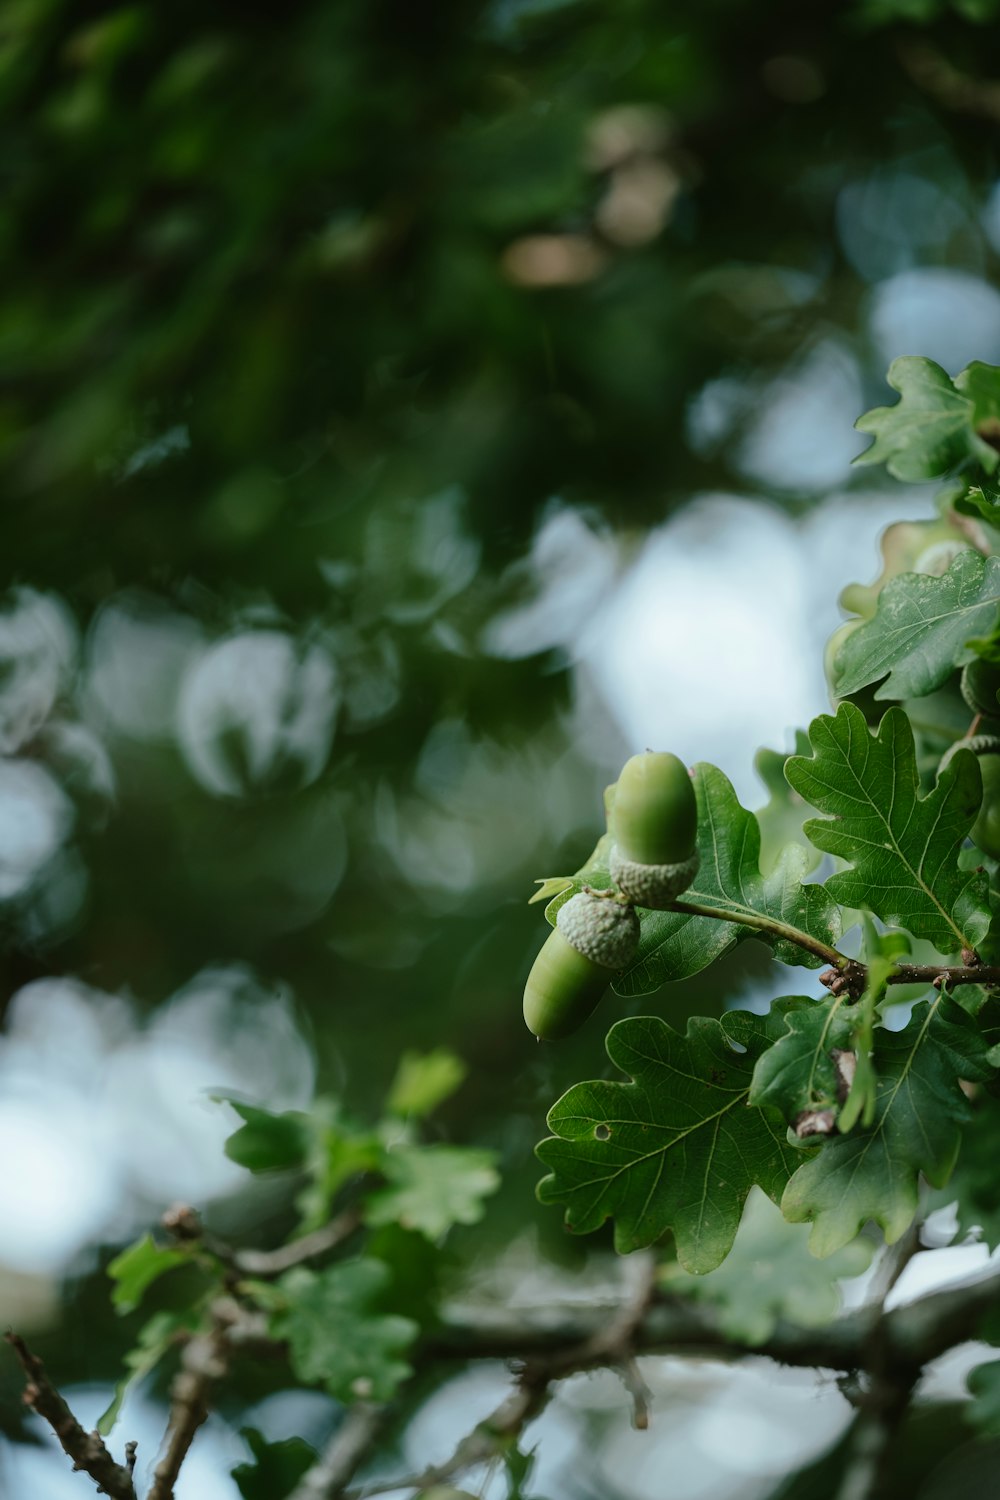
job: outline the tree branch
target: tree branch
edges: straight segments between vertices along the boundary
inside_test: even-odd
[[[286,1500],[339,1500],[346,1485],[374,1443],[386,1416],[386,1408],[368,1403],[359,1403],[349,1411],[316,1464],[309,1469]]]
[[[173,1500],[177,1477],[197,1431],[208,1416],[210,1395],[213,1387],[226,1373],[229,1361],[228,1329],[232,1321],[232,1308],[228,1302],[220,1301],[213,1310],[214,1324],[210,1332],[196,1335],[187,1344],[182,1355],[180,1368],[171,1385],[171,1409],[164,1455],[156,1467],[147,1500]]]
[[[7,1332],[5,1338],[14,1351],[27,1378],[23,1401],[49,1424],[67,1455],[73,1460],[74,1470],[86,1472],[97,1484],[98,1490],[117,1500],[137,1500],[130,1467],[123,1467],[115,1461],[97,1432],[87,1433],[74,1416],[65,1400],[48,1378],[42,1360],[32,1353],[23,1339],[14,1332]]]

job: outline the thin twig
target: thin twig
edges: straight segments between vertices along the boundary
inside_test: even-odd
[[[235,1248],[204,1229],[196,1212],[186,1205],[177,1204],[164,1214],[161,1223],[172,1236],[186,1243],[198,1241],[228,1269],[237,1275],[265,1279],[275,1277],[302,1263],[319,1258],[344,1242],[362,1225],[361,1211],[356,1207],[349,1208],[318,1229],[271,1251]]]
[[[386,1416],[386,1408],[369,1403],[360,1403],[351,1408],[317,1462],[304,1475],[286,1500],[339,1500],[346,1485],[374,1443]]]
[[[259,1278],[274,1277],[304,1262],[319,1258],[344,1242],[362,1225],[361,1210],[351,1207],[317,1230],[272,1251],[243,1250],[235,1252],[233,1259],[235,1267],[243,1274]]]
[[[738,912],[680,899],[672,902],[669,909],[680,913],[708,917],[771,934],[775,938],[790,942],[841,970],[848,970],[855,962],[820,940],[797,928],[749,909]]]
[[[354,1492],[353,1500],[361,1500],[399,1488],[425,1489],[451,1481],[476,1464],[496,1458],[510,1439],[517,1436],[549,1403],[552,1382],[581,1370],[604,1364],[620,1370],[633,1400],[635,1426],[647,1427],[649,1394],[635,1364],[634,1343],[656,1289],[656,1258],[648,1253],[634,1257],[627,1265],[631,1285],[629,1297],[617,1307],[613,1316],[580,1342],[523,1363],[514,1389],[491,1414],[460,1441],[450,1458],[417,1474],[384,1482]]]
[[[147,1500],[174,1500],[174,1489],[181,1467],[199,1428],[208,1416],[210,1394],[215,1384],[225,1375],[230,1360],[227,1333],[230,1320],[230,1304],[221,1302],[215,1308],[215,1320],[211,1331],[194,1336],[184,1348],[180,1368],[171,1385],[171,1407],[164,1454],[156,1467]]]
[[[74,1416],[65,1400],[49,1379],[41,1360],[31,1352],[24,1340],[14,1332],[7,1332],[5,1338],[14,1351],[28,1380],[23,1397],[25,1404],[48,1422],[64,1450],[73,1461],[74,1470],[86,1472],[97,1484],[98,1490],[117,1500],[137,1500],[130,1467],[118,1465],[97,1432],[86,1432]]]

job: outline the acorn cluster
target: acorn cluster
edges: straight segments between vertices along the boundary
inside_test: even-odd
[[[528,977],[524,994],[524,1018],[529,1029],[538,1039],[551,1040],[567,1036],[591,1014],[614,975],[628,964],[638,947],[640,927],[635,907],[665,911],[694,880],[698,868],[696,799],[690,775],[677,756],[659,751],[633,756],[623,768],[615,789],[611,819],[613,842],[610,861],[613,889],[598,891],[585,888],[565,902],[558,911],[556,925],[540,951]]]

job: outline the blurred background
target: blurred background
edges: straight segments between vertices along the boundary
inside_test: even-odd
[[[896,354],[924,353],[954,373],[972,358],[1000,363],[1000,48],[992,0],[869,0],[865,3],[613,0],[289,0],[283,7],[9,0],[0,19],[4,213],[0,229],[0,529],[9,588],[0,611],[0,925],[4,935],[0,1080],[0,1319],[30,1333],[85,1416],[102,1408],[136,1326],[108,1316],[106,1257],[182,1198],[221,1232],[268,1244],[289,1229],[289,1192],[249,1180],[220,1150],[235,1121],[208,1093],[230,1087],[274,1109],[306,1106],[318,1088],[373,1116],[403,1049],[449,1046],[465,1058],[470,1079],[441,1116],[440,1135],[497,1149],[505,1183],[480,1227],[453,1232],[444,1256],[456,1293],[585,1297],[620,1274],[601,1235],[579,1244],[532,1197],[545,1110],[572,1081],[608,1071],[601,1039],[618,1014],[654,1009],[675,1021],[816,986],[749,945],[705,975],[644,1002],[609,999],[571,1043],[539,1049],[520,1022],[520,987],[546,928],[528,899],[534,878],[573,871],[601,829],[601,792],[628,754],[649,745],[720,764],[750,807],[768,798],[753,753],[792,748],[794,730],[828,705],[821,658],[843,584],[879,573],[877,536],[890,520],[933,515],[932,494],[851,469],[857,415],[889,398],[883,371]],[[800,1373],[654,1361],[654,1432],[630,1433],[626,1397],[611,1377],[572,1380],[541,1425],[537,1491],[575,1500],[659,1500],[668,1472],[684,1500],[819,1494],[807,1466],[844,1432],[850,1410],[832,1382]],[[178,1487],[179,1500],[237,1496],[227,1468],[246,1453],[239,1425],[321,1441],[335,1415],[321,1394],[249,1390],[206,1427]],[[503,1391],[501,1368],[470,1371],[417,1400],[402,1442],[411,1465],[439,1458]],[[19,1426],[17,1371],[0,1364],[0,1482],[6,1495],[74,1500],[88,1485]],[[917,1470],[900,1489],[932,1500],[969,1476],[965,1434],[949,1406],[961,1383],[941,1377]],[[130,1405],[127,1424],[149,1458],[158,1440],[164,1392],[154,1381]]]

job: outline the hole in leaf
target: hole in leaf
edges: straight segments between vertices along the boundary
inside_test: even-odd
[[[609,1139],[611,1135],[611,1131],[608,1125],[601,1123],[595,1126],[594,1135],[596,1139],[604,1141]]]
[[[727,1038],[729,1048],[734,1052],[740,1054],[746,1054],[747,1048],[745,1045],[731,1038]]]

